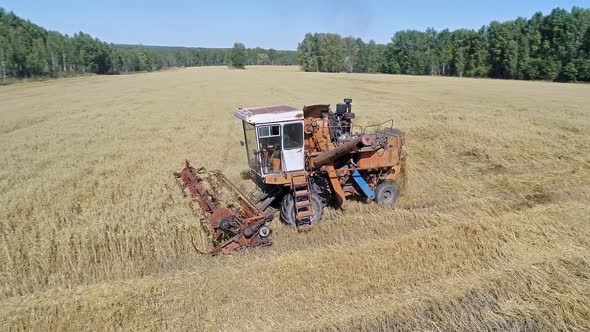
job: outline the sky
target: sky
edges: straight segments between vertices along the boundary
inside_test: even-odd
[[[133,44],[198,47],[231,47],[235,41],[243,42],[247,47],[257,47],[294,50],[307,32],[332,32],[347,36],[362,37],[366,42],[372,39],[379,43],[388,43],[396,31],[411,29],[424,30],[430,26],[438,30],[463,28],[476,29],[494,20],[501,21],[530,16],[538,11],[548,14],[555,6],[569,10],[574,6],[590,8],[590,0],[565,1],[541,0],[496,0],[492,1],[454,0],[441,1],[427,0],[406,1],[348,0],[307,1],[303,0],[260,0],[238,1],[216,0],[200,1],[178,0],[106,0],[96,1],[74,0],[0,0],[0,7],[47,29],[70,35],[82,31],[102,40],[119,44]]]

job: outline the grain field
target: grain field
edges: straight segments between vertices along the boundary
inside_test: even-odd
[[[590,85],[365,74],[303,73],[291,67],[250,67],[246,70],[233,70],[222,67],[202,67],[132,75],[83,77],[0,87],[0,330],[270,330],[590,330]],[[212,169],[219,168],[244,189],[251,185],[239,175],[247,166],[240,121],[231,114],[237,106],[335,104],[345,97],[352,98],[358,123],[365,125],[390,119],[407,134],[409,183],[393,209],[353,200],[346,212],[327,208],[323,223],[310,232],[300,234],[275,220],[272,224],[275,245],[237,255],[212,258],[195,253],[189,240],[199,232],[197,220],[169,174],[188,159]]]

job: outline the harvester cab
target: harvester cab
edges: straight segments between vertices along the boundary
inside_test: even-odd
[[[213,248],[209,253],[227,253],[249,247],[271,245],[270,229],[267,225],[273,218],[277,207],[283,222],[301,231],[309,230],[322,219],[324,207],[331,204],[346,210],[348,197],[362,197],[383,205],[394,205],[400,188],[398,179],[403,172],[405,134],[392,126],[392,120],[363,128],[353,125],[352,99],[344,99],[343,103],[337,104],[334,112],[327,104],[306,106],[301,109],[289,106],[276,106],[245,108],[238,108],[233,114],[242,121],[247,159],[256,185],[256,194],[245,195],[218,171],[208,172],[194,168],[187,162],[184,168],[175,174],[184,192],[190,192],[193,201],[210,217],[200,222],[213,232]],[[215,185],[224,185],[230,188],[240,203],[231,210],[222,206],[221,191],[215,189]],[[214,182],[210,187],[202,185],[208,179]]]
[[[305,167],[304,132],[303,110],[288,106],[273,106],[269,107],[247,108],[239,108],[233,114],[241,120],[245,139],[244,144],[246,148],[249,166],[254,173],[263,178],[270,174],[275,174],[298,171],[303,171]]]

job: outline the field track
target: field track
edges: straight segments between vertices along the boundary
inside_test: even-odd
[[[246,70],[231,70],[224,67],[201,67],[123,76],[97,76],[0,86],[0,329],[123,330],[168,329],[191,330],[308,330],[312,329],[371,330],[590,330],[590,85],[368,74],[302,73],[291,67],[250,67]],[[239,175],[247,166],[240,122],[231,113],[238,106],[334,104],[346,97],[352,98],[358,124],[366,125],[390,119],[407,134],[409,183],[394,210],[354,200],[345,212],[327,208],[323,225],[302,235],[276,221],[272,222],[274,246],[237,255],[211,258],[194,253],[189,239],[200,235],[196,220],[169,173],[188,159],[212,169],[219,168],[246,190],[251,185]]]

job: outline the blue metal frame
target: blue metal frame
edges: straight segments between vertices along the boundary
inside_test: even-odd
[[[353,179],[359,186],[365,195],[370,199],[374,199],[375,197],[375,193],[374,193],[366,182],[361,175],[358,170],[355,170],[353,174],[352,175]]]

